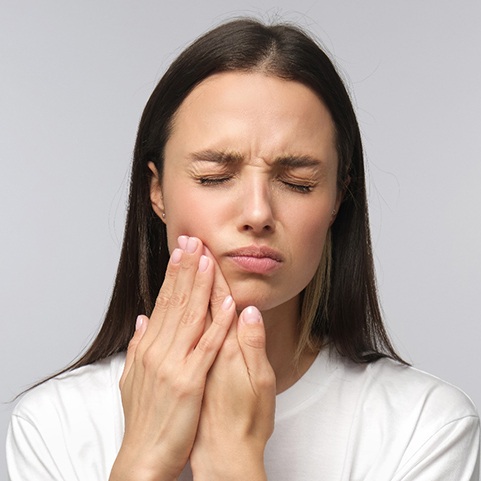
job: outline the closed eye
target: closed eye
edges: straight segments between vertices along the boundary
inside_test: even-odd
[[[285,181],[281,182],[288,188],[296,192],[302,193],[305,194],[309,193],[313,190],[314,186],[315,185],[309,184],[303,184]]]
[[[218,186],[223,185],[229,182],[234,176],[230,175],[228,176],[222,175],[224,176],[199,176],[195,178],[196,182],[203,186]],[[295,192],[306,194],[311,192],[315,186],[314,184],[310,183],[292,182],[294,181],[283,180],[279,179],[282,184],[287,188]]]
[[[203,177],[197,177],[196,180],[200,185],[210,186],[221,185],[227,183],[232,177],[228,176],[228,177],[224,176],[220,177],[209,177],[205,176]]]

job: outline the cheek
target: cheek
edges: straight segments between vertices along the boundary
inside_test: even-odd
[[[293,225],[295,226],[293,233],[295,236],[295,245],[292,245],[293,251],[297,253],[298,261],[302,266],[305,273],[312,276],[316,271],[322,256],[323,249],[325,244],[327,234],[330,224],[330,216],[324,215],[313,220],[312,216],[298,217]]]
[[[175,196],[171,195],[166,197],[166,213],[167,211],[166,224],[169,249],[170,251],[177,246],[177,238],[181,235],[194,236],[200,238],[203,242],[208,243],[208,235],[213,217],[211,208],[206,199],[199,198],[199,195],[193,195],[188,190],[178,189]]]

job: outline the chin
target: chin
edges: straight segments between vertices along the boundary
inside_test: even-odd
[[[237,311],[241,311],[249,306],[254,306],[261,311],[266,310],[270,305],[269,299],[263,297],[258,295],[247,295],[234,292],[232,294],[235,302]]]
[[[254,292],[247,293],[245,292],[237,292],[234,288],[232,294],[236,304],[236,308],[239,313],[245,308],[250,306],[254,306],[262,312],[270,310],[275,308],[283,304],[289,300],[287,299],[280,299],[272,295],[272,293]]]
[[[236,309],[239,312],[249,306],[254,306],[262,312],[271,310],[295,300],[303,288],[296,289],[295,285],[287,285],[278,279],[274,280],[266,277],[251,277],[242,279],[229,277],[226,276],[226,280],[230,288],[232,296],[236,304]]]

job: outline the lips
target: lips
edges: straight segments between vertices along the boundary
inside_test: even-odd
[[[267,274],[279,268],[284,260],[282,254],[272,248],[265,246],[248,246],[231,251],[226,255],[239,267],[245,271],[258,274]]]

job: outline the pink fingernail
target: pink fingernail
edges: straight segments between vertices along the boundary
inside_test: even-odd
[[[259,323],[261,320],[261,315],[259,311],[256,307],[252,306],[248,306],[242,313],[242,319],[244,323],[248,324],[252,324]]]
[[[171,256],[171,261],[173,264],[177,264],[181,262],[180,261],[182,257],[182,250],[177,248],[175,248]]]
[[[139,315],[136,320],[135,330],[138,331],[136,330],[140,329],[143,323],[143,317],[140,315]]]
[[[186,249],[185,247],[186,252],[190,253],[194,253],[196,250],[198,245],[198,241],[196,238],[192,237],[190,237],[187,242]]]
[[[201,272],[205,272],[207,269],[209,264],[209,260],[206,256],[202,255],[199,262],[199,271]]]
[[[183,236],[179,236],[177,240],[178,240],[178,244],[180,248],[185,250],[187,245],[188,239],[189,239],[188,236],[182,235]]]
[[[224,300],[221,307],[222,307],[223,310],[228,311],[231,306],[233,302],[233,300],[232,296],[228,295]]]

